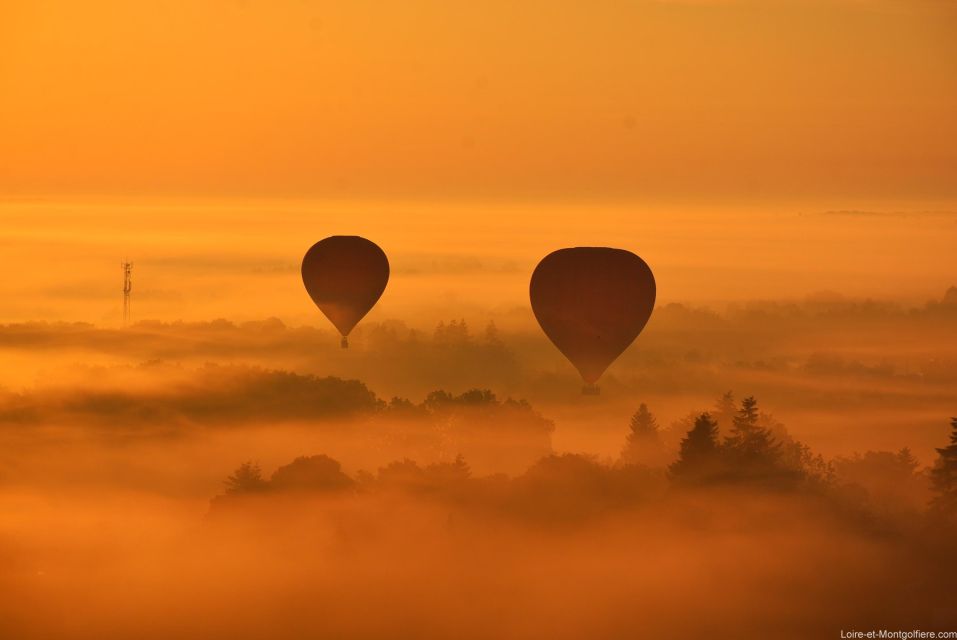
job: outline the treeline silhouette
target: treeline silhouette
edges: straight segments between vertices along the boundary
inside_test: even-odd
[[[103,328],[87,322],[49,322],[41,321],[0,324],[0,347],[20,349],[55,349],[78,348],[117,353],[130,353],[143,357],[176,357],[200,353],[203,357],[234,354],[245,347],[254,351],[268,347],[273,353],[300,348],[305,344],[320,349],[327,347],[332,354],[338,346],[332,331],[307,326],[293,327],[274,317],[237,323],[223,319],[200,322],[141,320],[128,329]],[[782,328],[781,322],[786,322],[788,331],[801,324],[811,328],[831,325],[860,327],[860,322],[892,319],[896,327],[903,320],[934,323],[939,320],[946,322],[957,316],[957,286],[951,286],[939,297],[919,306],[910,306],[888,300],[852,298],[835,293],[821,292],[796,301],[757,300],[729,304],[723,311],[680,303],[669,303],[656,308],[653,318],[661,318],[648,328],[660,337],[673,332],[746,329],[759,326],[770,332]],[[356,343],[369,342],[378,347],[396,340],[411,340],[421,343],[456,343],[486,339],[493,342],[502,336],[493,321],[475,330],[461,317],[439,322],[433,331],[422,330],[398,320],[364,323],[355,329]],[[506,320],[531,319],[517,310],[505,316]]]
[[[160,387],[130,387],[88,385],[65,387],[42,387],[30,392],[0,394],[0,423],[24,424],[49,422],[118,428],[150,426],[209,425],[240,425],[250,422],[339,418],[371,413],[383,407],[384,403],[361,382],[331,376],[321,377],[278,370],[208,364],[191,375],[180,377]],[[142,369],[160,365],[147,363]]]
[[[382,400],[361,381],[242,366],[208,364],[193,374],[180,377],[159,387],[94,387],[41,388],[28,393],[0,393],[0,426],[14,427],[53,424],[84,428],[86,433],[104,438],[118,437],[187,436],[200,428],[225,429],[288,425],[320,431],[332,435],[366,439],[370,446],[422,459],[439,459],[461,451],[479,468],[516,471],[551,451],[551,434],[555,426],[526,401],[508,397],[501,399],[488,389],[472,389],[456,395],[440,389],[432,391],[419,403],[400,397]]]
[[[359,380],[237,365],[207,364],[192,373],[174,367],[178,375],[161,385],[122,387],[92,383],[63,387],[42,387],[19,393],[0,390],[0,423],[28,423],[70,418],[84,425],[99,422],[105,424],[154,424],[159,422],[216,424],[223,423],[234,425],[252,422],[374,416],[381,413],[394,417],[421,417],[455,407],[489,407],[501,405],[514,413],[530,411],[529,403],[508,398],[500,403],[491,391],[474,389],[455,397],[442,390],[432,391],[420,405],[396,396],[386,402]],[[139,372],[149,374],[152,368],[161,380],[169,372],[162,363],[150,362],[135,368]],[[90,376],[96,378],[97,370],[90,370]]]
[[[934,466],[923,470],[907,448],[897,452],[869,452],[827,461],[791,436],[767,414],[761,412],[754,397],[747,397],[735,404],[730,391],[719,399],[713,412],[699,413],[681,440],[677,456],[670,459],[655,417],[643,403],[632,418],[619,460],[603,462],[591,456],[579,454],[548,454],[515,476],[473,474],[465,456],[459,455],[450,461],[422,465],[406,458],[380,468],[374,473],[360,471],[351,476],[342,471],[340,463],[324,455],[298,458],[266,478],[258,464],[246,461],[225,480],[226,491],[212,500],[214,514],[254,499],[295,495],[362,495],[395,492],[436,500],[446,504],[508,514],[522,519],[575,520],[655,502],[668,502],[670,496],[705,491],[718,495],[761,494],[783,498],[801,496],[817,500],[835,512],[868,523],[896,524],[931,523],[945,531],[957,525],[957,417],[951,420],[950,445],[939,449]],[[462,405],[487,403],[477,394],[466,398],[436,397],[433,401]]]
[[[695,418],[693,426],[681,442],[678,459],[669,466],[671,477],[679,484],[703,484],[742,483],[752,486],[764,486],[778,488],[796,488],[803,485],[823,487],[832,481],[832,468],[819,456],[814,456],[807,446],[790,437],[785,430],[759,411],[755,397],[743,398],[739,410],[729,416],[730,428],[722,440],[718,422],[710,413],[702,413]],[[721,398],[718,411],[725,412],[724,404],[734,401],[730,392]]]
[[[402,393],[412,394],[412,383],[460,388],[490,384],[513,393],[520,389],[545,393],[557,383],[548,373],[560,358],[540,333],[527,309],[500,314],[510,327],[506,332],[486,318],[471,324],[459,317],[425,328],[397,320],[363,323],[349,336],[354,348],[344,355],[333,332],[321,328],[288,326],[277,318],[241,323],[218,320],[207,322],[139,322],[125,330],[101,328],[85,323],[27,323],[0,325],[0,348],[59,351],[73,349],[152,360],[178,361],[243,358],[252,362],[309,371],[316,362],[340,376],[361,378],[376,387],[408,379],[410,388],[401,388]],[[643,389],[688,389],[711,379],[700,371],[719,364],[725,374],[761,372],[888,379],[923,384],[957,381],[957,356],[944,350],[931,358],[904,357],[887,348],[887,335],[918,334],[934,345],[948,338],[957,315],[957,287],[951,287],[941,297],[916,308],[889,301],[847,298],[834,294],[820,294],[796,301],[756,301],[734,304],[721,311],[675,303],[658,306],[641,337],[641,348],[625,352],[612,375],[637,375]],[[835,335],[885,347],[879,359],[851,356],[834,351]],[[573,370],[567,374],[569,389],[578,387]],[[602,384],[615,384],[613,377]]]

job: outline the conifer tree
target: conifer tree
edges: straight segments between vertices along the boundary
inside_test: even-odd
[[[721,457],[721,448],[718,438],[718,426],[709,413],[704,413],[696,418],[694,425],[681,442],[679,456],[677,460],[669,466],[669,473],[674,481],[681,484],[691,484],[700,483],[716,477],[722,472]]]
[[[246,493],[264,490],[268,487],[267,483],[263,477],[261,469],[258,465],[252,462],[245,462],[238,467],[225,481],[226,489],[226,494],[233,494]]]
[[[732,419],[736,412],[736,406],[734,400],[734,396],[733,392],[729,390],[720,396],[716,401],[714,410],[711,414],[712,418],[718,423],[720,429],[722,425],[726,428],[730,428]]]
[[[626,442],[621,457],[623,462],[631,464],[653,464],[659,461],[662,451],[662,447],[657,420],[645,403],[641,403],[638,410],[633,414],[629,425],[630,431],[627,436]]]
[[[756,458],[765,457],[772,459],[776,457],[778,446],[769,430],[760,425],[761,414],[758,409],[757,402],[753,395],[742,400],[741,406],[732,419],[731,433],[726,439],[725,446],[730,450],[738,453],[747,458]]]
[[[500,333],[494,321],[495,320],[490,320],[485,330],[484,337],[487,344],[497,345],[501,344]]]
[[[905,471],[909,475],[914,475],[920,465],[918,461],[914,456],[909,447],[904,447],[897,452],[896,457],[901,469]]]
[[[629,440],[633,439],[642,440],[657,440],[659,435],[657,421],[655,417],[649,410],[645,403],[641,403],[638,410],[633,415],[630,421],[630,429]]]
[[[780,476],[785,475],[785,470],[781,464],[781,446],[768,429],[760,425],[761,415],[754,397],[750,396],[742,400],[741,406],[733,418],[731,432],[725,441],[723,448],[734,475],[741,479],[756,480],[761,483],[774,482]]]
[[[931,483],[935,496],[931,502],[932,509],[941,515],[950,519],[957,519],[957,418],[951,418],[951,433],[949,446],[937,449],[938,458],[931,472]]]

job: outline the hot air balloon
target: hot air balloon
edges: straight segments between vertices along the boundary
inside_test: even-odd
[[[305,254],[301,268],[302,278],[306,289],[313,301],[341,334],[341,347],[348,348],[348,336],[356,325],[378,301],[387,284],[390,270],[388,259],[380,247],[367,239],[357,236],[331,236],[316,243]]]
[[[544,257],[533,272],[530,283],[530,299],[533,311],[545,334],[577,369],[586,384],[582,393],[598,394],[598,387],[594,385],[611,363],[634,341],[646,324],[654,307],[656,288],[652,271],[640,257],[626,250],[603,247],[577,247],[557,250]]]

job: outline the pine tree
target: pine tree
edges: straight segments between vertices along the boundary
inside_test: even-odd
[[[638,410],[632,417],[630,421],[630,429],[629,440],[633,439],[640,440],[658,440],[658,426],[656,418],[649,410],[645,403],[641,403]]]
[[[444,322],[439,322],[434,333],[434,341],[439,344],[454,345],[465,343],[469,341],[469,332],[467,324],[464,319],[458,320],[452,319],[447,324]]]
[[[908,475],[912,476],[912,475],[916,474],[918,467],[920,466],[918,460],[914,457],[912,452],[908,447],[904,447],[897,452],[896,457],[901,469]]]
[[[234,494],[254,492],[263,490],[267,488],[267,482],[263,479],[261,468],[256,464],[252,462],[245,462],[238,467],[225,481],[226,489],[226,494]]]
[[[774,439],[769,430],[760,425],[761,414],[758,409],[756,400],[752,395],[742,400],[740,409],[735,413],[732,419],[731,433],[726,439],[725,445],[729,450],[737,451],[746,456],[774,456],[777,446]]]
[[[448,328],[448,335],[450,342],[457,343],[463,343],[469,340],[469,334],[468,327],[465,320],[461,319],[458,323],[454,320],[450,321]]]
[[[736,433],[747,433],[757,428],[757,426],[760,414],[757,408],[757,401],[752,395],[743,400],[740,408],[732,419],[733,429]]]
[[[695,421],[694,425],[681,442],[679,456],[677,460],[669,466],[669,473],[674,481],[681,484],[690,484],[699,483],[716,477],[722,472],[721,455],[721,449],[718,438],[718,426],[709,413],[702,413]]]
[[[638,410],[632,417],[630,421],[630,431],[621,455],[622,461],[628,464],[653,464],[659,461],[662,453],[662,447],[657,420],[645,403],[641,403]]]
[[[720,427],[730,428],[733,417],[736,412],[736,407],[733,392],[729,390],[717,399],[714,410],[711,415]]]
[[[944,448],[937,448],[938,458],[931,472],[931,482],[934,493],[936,494],[931,503],[932,509],[940,515],[949,518],[957,518],[957,418],[951,418],[951,426],[950,445]]]
[[[732,419],[731,434],[725,439],[724,448],[728,461],[737,476],[742,479],[755,480],[762,482],[774,480],[783,475],[784,469],[781,464],[781,445],[775,440],[770,430],[760,425],[761,415],[754,397],[748,397],[742,400],[741,406]]]
[[[490,320],[484,332],[484,338],[487,344],[497,345],[501,344],[501,340],[499,331],[494,321],[495,320]]]

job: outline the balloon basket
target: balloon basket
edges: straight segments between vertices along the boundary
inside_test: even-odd
[[[587,384],[582,387],[582,395],[595,396],[600,395],[600,389],[597,385],[591,384]]]
[[[344,349],[348,349],[349,345],[347,337],[343,336],[341,339],[340,343],[340,347]]]

